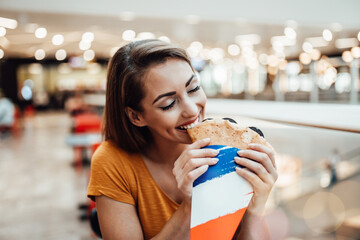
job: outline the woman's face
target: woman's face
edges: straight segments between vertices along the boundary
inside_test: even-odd
[[[144,111],[141,115],[143,122],[150,130],[156,140],[162,140],[183,143],[192,143],[186,129],[193,126],[204,119],[204,111],[206,103],[206,95],[200,86],[200,82],[186,61],[175,59],[169,59],[163,64],[156,65],[150,68],[145,77],[144,83],[145,96],[141,103]]]

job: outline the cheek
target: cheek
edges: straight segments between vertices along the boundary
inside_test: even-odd
[[[207,98],[205,93],[201,88],[201,92],[199,94],[199,100],[200,98],[199,103],[205,107],[207,100]]]

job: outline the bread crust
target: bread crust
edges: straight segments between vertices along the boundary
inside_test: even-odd
[[[205,121],[190,129],[186,129],[193,143],[194,142],[206,138],[210,138],[210,145],[224,145],[233,147],[241,149],[249,149],[248,145],[251,143],[256,143],[261,144],[268,147],[273,150],[274,150],[272,146],[262,137],[259,134],[248,127],[240,127],[238,124],[232,123],[227,120],[217,119]]]

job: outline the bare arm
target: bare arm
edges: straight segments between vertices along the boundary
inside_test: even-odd
[[[103,239],[113,239],[117,240],[126,239],[140,240],[144,239],[142,230],[135,206],[117,201],[105,196],[96,197],[96,200],[99,222]],[[189,239],[190,219],[190,214],[191,210],[190,203],[184,201],[165,225],[159,234],[158,234],[152,239],[170,239]]]
[[[183,202],[158,234],[151,239],[157,240],[166,239],[179,240],[190,239],[191,196],[192,192],[192,187],[194,180],[204,173],[208,168],[208,166],[214,164],[218,161],[212,158],[217,155],[217,152],[209,149],[198,149],[209,144],[209,139],[198,141],[190,145],[176,161],[173,171],[178,184],[178,189],[184,194]],[[96,202],[98,213],[99,222],[103,239],[111,239],[120,240],[125,239],[140,240],[144,239],[142,227],[135,206],[117,201],[105,196],[96,197]]]

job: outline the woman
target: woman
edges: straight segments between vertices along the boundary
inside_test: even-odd
[[[119,49],[109,63],[107,82],[104,131],[105,141],[95,153],[92,160],[91,177],[87,195],[96,201],[101,232],[104,239],[189,239],[190,231],[191,196],[193,182],[211,166],[217,163],[217,150],[201,149],[209,144],[209,138],[192,143],[185,129],[193,123],[201,122],[204,118],[206,98],[199,81],[184,50],[159,40],[144,40],[131,43]],[[236,234],[235,239],[265,239],[269,236],[263,218],[264,207],[277,176],[273,151],[263,146],[254,145],[251,150],[242,151],[236,162],[246,168],[236,170],[238,174],[248,180],[255,190],[247,211]]]

